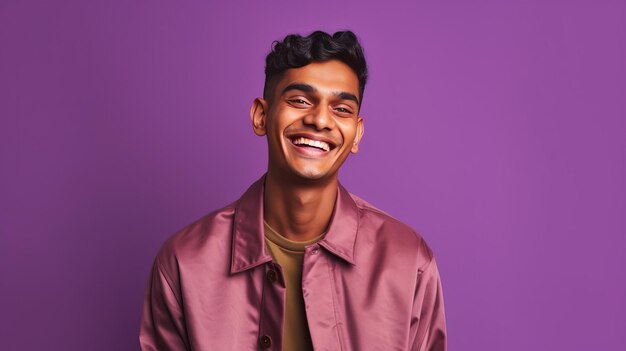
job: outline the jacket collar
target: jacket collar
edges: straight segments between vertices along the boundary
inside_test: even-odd
[[[271,256],[267,253],[265,248],[263,214],[263,200],[265,175],[252,185],[235,204],[232,246],[231,265],[230,270],[232,274],[247,270],[272,260]],[[339,185],[337,198],[330,224],[326,236],[318,243],[332,254],[353,265],[355,264],[354,255],[355,246],[359,223],[358,207],[348,192],[343,186]]]

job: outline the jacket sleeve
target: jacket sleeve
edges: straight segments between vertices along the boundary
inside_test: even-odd
[[[181,300],[179,293],[179,285],[176,280],[172,280],[161,264],[158,256],[154,263],[151,276],[145,296],[139,338],[142,351],[190,350],[185,325],[184,317]]]
[[[423,270],[418,278],[417,283],[413,306],[410,330],[410,338],[409,349],[412,351],[445,351],[447,347],[447,339],[443,298],[441,282],[435,259],[433,257]]]

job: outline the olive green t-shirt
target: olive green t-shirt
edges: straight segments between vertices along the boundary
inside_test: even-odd
[[[305,247],[315,243],[323,238],[324,234],[310,240],[301,242],[289,240],[277,233],[265,222],[265,241],[267,250],[273,259],[282,269],[286,290],[286,306],[283,335],[283,350],[288,351],[301,351],[313,350],[310,334],[308,327],[305,308],[302,291],[302,270]]]

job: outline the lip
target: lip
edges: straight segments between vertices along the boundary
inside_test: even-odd
[[[311,158],[315,158],[326,157],[338,147],[331,139],[324,137],[318,136],[314,134],[306,133],[294,133],[285,136],[287,143],[299,154],[306,157]],[[293,143],[293,140],[302,137],[312,140],[316,141],[320,141],[328,143],[330,147],[330,151],[326,151],[313,147],[299,146]]]
[[[321,141],[326,143],[330,145],[330,149],[328,152],[332,151],[339,146],[334,140],[321,136],[309,133],[295,133],[291,134],[285,135],[285,136],[289,141],[293,146],[293,140],[297,138],[303,137],[312,140],[317,141]]]

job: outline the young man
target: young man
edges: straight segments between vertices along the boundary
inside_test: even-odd
[[[269,154],[267,173],[249,188],[238,201],[195,222],[168,240],[157,256],[146,296],[140,334],[141,350],[446,350],[446,334],[441,284],[433,254],[422,238],[410,228],[345,190],[338,182],[338,170],[350,153],[356,153],[363,134],[363,122],[359,110],[367,77],[366,63],[360,45],[351,31],[331,35],[318,31],[306,37],[291,35],[276,43],[266,60],[266,78],[263,98],[254,100],[250,113],[254,133],[267,138]]]

